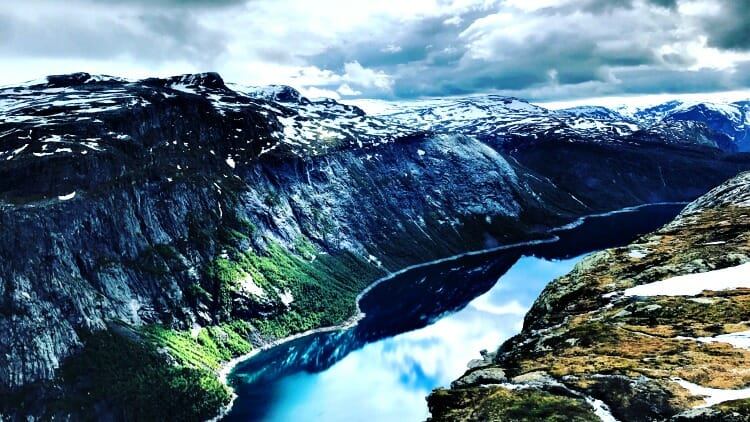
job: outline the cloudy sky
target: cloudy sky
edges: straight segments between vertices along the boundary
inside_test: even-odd
[[[543,102],[626,95],[706,93],[749,90],[750,86],[750,1],[742,0],[251,0],[4,0],[0,5],[0,84],[11,84],[51,74],[82,71],[132,77],[158,76],[216,70],[228,81],[249,85],[289,84],[314,97],[404,99],[437,96],[497,92]]]

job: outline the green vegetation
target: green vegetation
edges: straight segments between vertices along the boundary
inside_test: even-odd
[[[250,253],[245,255],[242,264],[261,273],[265,282],[278,288],[290,291],[294,299],[287,311],[270,319],[255,321],[261,332],[269,336],[280,337],[318,327],[334,325],[352,316],[356,310],[355,300],[357,295],[365,286],[379,275],[378,270],[362,259],[350,253],[342,253],[337,256],[321,254],[312,262],[305,261],[291,254],[277,244],[271,244],[267,251],[269,256],[261,256]]]
[[[318,254],[313,244],[302,236],[293,243],[295,255],[274,241],[270,241],[263,255],[251,250],[244,252],[232,247],[226,247],[227,255],[216,259],[207,267],[204,285],[192,287],[192,295],[206,297],[200,292],[211,292],[211,302],[216,318],[220,321],[230,321],[235,310],[232,295],[239,287],[239,281],[249,276],[253,282],[273,297],[280,292],[290,292],[294,299],[287,310],[265,319],[256,319],[251,322],[266,336],[280,337],[322,326],[334,325],[352,316],[356,310],[355,301],[357,294],[369,283],[382,273],[366,261],[348,252],[343,252],[336,255]]]
[[[102,331],[87,337],[82,352],[65,361],[60,370],[62,381],[78,394],[67,398],[63,405],[73,411],[82,412],[82,419],[91,418],[96,406],[104,405],[114,411],[115,419],[130,420],[159,421],[166,420],[199,421],[214,417],[221,407],[227,405],[230,399],[229,393],[216,377],[215,373],[206,369],[169,364],[166,356],[159,352],[155,344],[108,331]]]
[[[245,277],[242,266],[235,262],[225,258],[218,258],[207,268],[206,273],[207,279],[212,281],[212,285],[208,288],[213,292],[214,306],[214,311],[216,318],[220,321],[225,321],[230,320],[232,303],[231,300],[231,292],[237,288],[237,282]]]
[[[202,328],[194,339],[189,332],[180,332],[157,325],[146,326],[142,330],[144,337],[156,347],[164,347],[181,365],[189,367],[218,370],[222,362],[227,361],[234,357],[247,353],[253,348],[246,339],[249,337],[250,327],[248,323],[241,321],[233,321],[235,322]]]
[[[188,241],[200,246],[203,252],[220,255],[202,269],[202,278],[184,286],[185,301],[191,306],[209,308],[216,325],[194,331],[177,331],[166,325],[151,325],[132,330],[126,327],[118,327],[88,336],[82,351],[65,361],[59,373],[66,392],[56,405],[65,414],[80,415],[84,420],[102,409],[113,412],[117,420],[204,420],[213,416],[229,399],[228,392],[215,376],[222,363],[250,351],[252,347],[248,340],[254,333],[276,338],[318,327],[337,324],[354,314],[356,295],[369,283],[381,275],[381,270],[354,254],[343,252],[332,255],[320,253],[304,235],[297,238],[288,249],[275,241],[259,236],[256,225],[234,215],[227,215],[218,226],[212,226],[201,216],[188,216]],[[144,249],[137,257],[124,263],[142,273],[163,278],[173,272],[185,270],[181,255],[173,246],[164,244]],[[259,314],[253,308],[253,297],[237,293],[248,278],[266,293],[257,302],[265,308],[267,317],[251,317]],[[293,301],[284,305],[279,298],[281,293],[292,295]],[[109,264],[105,256],[101,261],[102,268]]]
[[[296,254],[307,260],[312,260],[316,258],[317,252],[314,246],[308,239],[303,236],[300,236],[295,239],[293,246],[294,250]]]

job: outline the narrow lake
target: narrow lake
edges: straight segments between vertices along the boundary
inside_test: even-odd
[[[649,206],[585,219],[580,225],[553,233],[560,238],[556,242],[516,247],[504,250],[472,255],[411,269],[376,286],[361,299],[360,307],[367,316],[351,329],[311,335],[271,348],[239,364],[227,378],[238,396],[226,421],[421,421],[428,416],[425,398],[433,388],[447,385],[465,371],[467,362],[480,357],[480,349],[494,350],[505,340],[520,331],[524,315],[549,281],[570,271],[582,254],[627,243],[638,235],[652,231],[673,218],[684,205],[671,204]]]

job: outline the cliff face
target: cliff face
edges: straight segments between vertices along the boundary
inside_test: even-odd
[[[629,161],[648,156],[675,159],[666,171],[672,185],[659,180],[660,166],[595,165],[589,175],[564,179],[577,160],[597,160],[617,149],[590,144],[595,153],[543,158],[506,155],[492,145],[467,136],[428,133],[367,116],[359,109],[329,101],[313,102],[286,88],[261,91],[229,89],[216,73],[136,81],[74,73],[0,91],[0,386],[2,412],[38,412],[37,403],[14,399],[36,397],[19,389],[35,386],[65,397],[74,383],[86,398],[105,380],[59,378],[69,356],[85,356],[84,368],[95,368],[91,350],[108,350],[94,334],[105,329],[150,346],[173,365],[215,372],[220,362],[274,338],[345,320],[353,314],[356,294],[385,272],[427,260],[543,235],[545,230],[591,212],[658,200],[688,200],[742,168],[750,168],[747,157],[672,148],[630,149]],[[629,189],[627,195],[615,195],[610,184],[586,184],[590,177],[608,181],[609,174]],[[636,170],[646,172],[644,179],[625,178]],[[565,145],[566,139],[549,139],[544,145]],[[87,406],[60,410],[63,416]],[[597,200],[595,192],[608,192]]]
[[[454,382],[449,390],[435,390],[428,400],[434,420],[500,420],[573,415],[580,420],[748,420],[750,351],[747,344],[750,243],[750,173],[743,173],[692,203],[671,223],[625,247],[605,250],[586,257],[571,273],[554,281],[545,289],[526,316],[522,333],[504,343],[493,356]]]

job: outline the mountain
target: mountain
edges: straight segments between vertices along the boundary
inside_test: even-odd
[[[434,391],[428,400],[433,420],[475,420],[538,419],[563,414],[576,420],[681,421],[747,421],[750,392],[745,368],[749,361],[747,314],[750,262],[750,212],[750,173],[742,173],[688,205],[673,222],[625,247],[605,250],[586,257],[569,273],[548,285],[526,315],[522,332],[509,340],[453,383],[450,389]]]
[[[602,119],[597,115],[588,115],[581,113],[552,111],[529,103],[520,99],[495,95],[450,98],[401,103],[389,108],[385,114],[377,116],[394,123],[436,132],[459,133],[475,137],[481,140],[492,140],[496,145],[503,140],[507,141],[507,149],[521,140],[527,142],[549,137],[566,138],[586,137],[588,141],[595,139],[607,141],[626,136],[637,130],[638,126],[627,120],[616,120]]]
[[[694,120],[682,120],[669,118],[649,125],[640,130],[633,133],[633,138],[637,139],[642,142],[650,142],[664,144],[679,144],[688,143],[707,146],[720,149],[729,152],[735,152],[739,151],[739,146],[735,141],[735,139],[721,132],[711,129],[708,125],[703,122]]]
[[[704,122],[708,127],[717,132],[722,133],[733,139],[739,151],[750,151],[750,109],[746,103],[719,104],[711,103],[702,103],[679,109],[674,111],[667,116],[665,120],[684,121],[697,121]]]
[[[557,110],[560,113],[569,115],[573,117],[579,117],[607,121],[626,121],[630,120],[618,112],[602,106],[578,106],[569,108]]]
[[[750,165],[750,157],[688,142],[651,142],[621,137],[614,122],[588,129],[573,128],[566,118],[516,99],[489,97],[459,104],[450,99],[422,117],[429,125],[413,123],[414,112],[400,116],[367,116],[361,109],[331,100],[311,101],[289,87],[252,88],[229,85],[216,73],[133,80],[79,73],[49,77],[19,86],[0,88],[0,399],[0,416],[11,418],[135,419],[209,419],[229,402],[229,394],[216,376],[223,362],[288,335],[344,322],[357,314],[356,297],[366,286],[385,274],[416,263],[547,235],[547,230],[587,214],[651,202],[691,200]],[[455,121],[443,115],[453,108]]]
[[[732,103],[695,102],[671,101],[658,105],[622,113],[645,125],[663,122],[667,123],[678,122],[698,122],[704,124],[712,131],[731,140],[731,145],[722,140],[719,144],[723,149],[750,152],[750,107],[747,101],[743,101]]]

